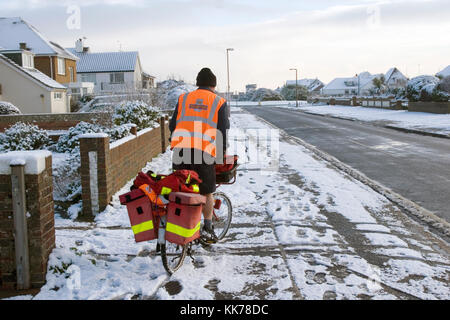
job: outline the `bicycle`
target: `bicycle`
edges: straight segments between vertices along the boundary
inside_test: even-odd
[[[171,275],[175,272],[182,266],[187,255],[192,256],[192,249],[193,245],[201,245],[205,246],[209,245],[201,240],[201,238],[182,246],[165,241],[165,228],[167,220],[167,216],[165,215],[160,218],[158,233],[157,246],[156,252],[160,252],[163,265],[168,274]],[[220,191],[213,193],[214,202],[213,215],[213,226],[219,241],[224,239],[230,227],[232,219],[232,204],[230,198],[224,193]],[[222,185],[230,185],[235,183],[236,179],[236,170],[239,164],[235,163],[233,169],[228,172],[216,174],[217,189]]]

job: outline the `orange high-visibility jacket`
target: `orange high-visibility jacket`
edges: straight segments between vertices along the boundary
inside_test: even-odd
[[[171,149],[176,148],[184,148],[197,149],[207,153],[216,158],[216,145],[218,118],[219,111],[226,101],[209,90],[199,89],[198,90],[180,95],[178,102],[178,112],[176,120],[176,126],[171,138]]]

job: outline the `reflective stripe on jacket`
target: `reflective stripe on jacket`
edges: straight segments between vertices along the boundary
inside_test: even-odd
[[[171,148],[183,148],[198,149],[209,154],[216,158],[216,151],[217,129],[219,109],[225,104],[225,100],[209,90],[199,89],[198,90],[180,95],[178,102],[178,112],[176,120],[176,126],[171,138]]]

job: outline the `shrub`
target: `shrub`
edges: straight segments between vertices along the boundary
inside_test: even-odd
[[[0,115],[20,114],[21,114],[21,112],[17,107],[12,104],[8,102],[2,101],[0,101]]]
[[[439,79],[435,77],[431,76],[419,76],[412,79],[408,82],[407,91],[407,97],[411,102],[420,101],[432,101],[432,95],[433,91],[439,83]]]
[[[120,126],[115,126],[112,128],[105,131],[110,137],[110,142],[115,142],[113,141],[119,140],[131,134],[131,127],[133,127],[129,124],[125,124]]]
[[[52,145],[52,141],[49,137],[47,131],[39,129],[39,127],[35,125],[18,122],[12,126],[7,129],[4,133],[0,133],[0,151],[6,152],[11,151],[17,151],[21,150],[25,151],[30,150],[39,150],[48,148]]]
[[[79,148],[79,141],[78,136],[82,134],[91,133],[99,133],[104,132],[105,129],[98,125],[85,122],[79,122],[75,127],[71,127],[65,135],[61,135],[55,147],[55,152],[65,153],[69,153],[78,152]]]
[[[284,100],[293,101],[297,100],[296,99],[296,90],[295,86],[288,86],[284,85],[281,89],[280,93]],[[301,86],[299,85],[297,89],[298,99],[299,100],[306,100],[308,95],[308,90],[305,86]]]
[[[114,109],[113,120],[114,124],[119,125],[130,124],[135,124],[139,130],[146,128],[155,126],[156,123],[161,115],[159,111],[156,108],[152,107],[141,101],[126,101],[117,105]]]

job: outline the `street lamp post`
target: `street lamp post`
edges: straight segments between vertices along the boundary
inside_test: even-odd
[[[227,97],[230,102],[230,80],[229,63],[229,51],[234,51],[234,48],[228,48],[226,49],[227,55],[227,87]]]
[[[298,109],[298,69],[296,68],[292,68],[289,70],[297,72],[296,73],[296,85],[295,89],[296,99],[296,106]]]

